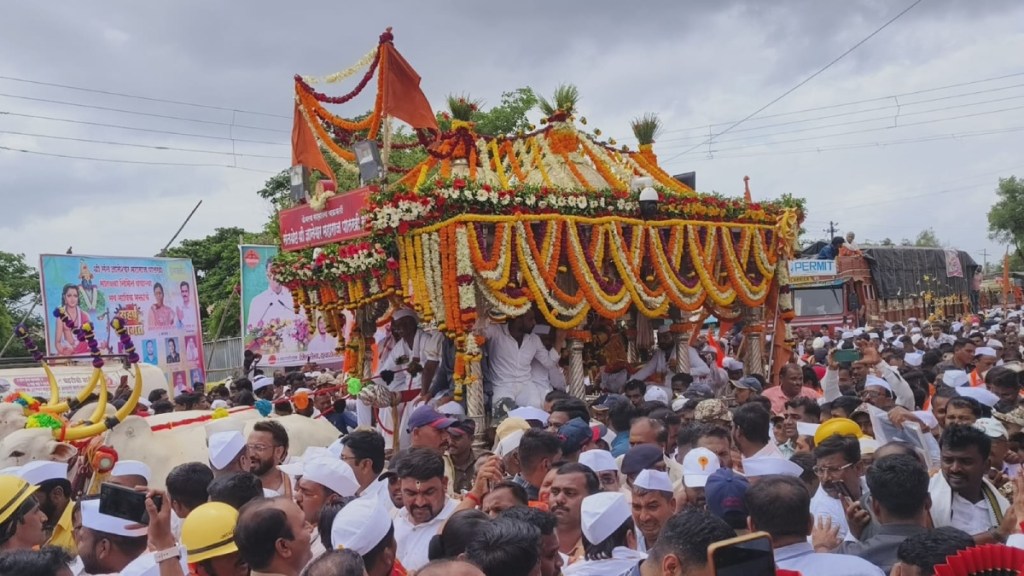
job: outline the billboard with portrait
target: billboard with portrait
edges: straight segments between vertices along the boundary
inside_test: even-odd
[[[73,331],[85,322],[92,322],[101,353],[116,354],[123,351],[117,336],[109,327],[110,319],[119,315],[124,319],[143,363],[158,367],[174,387],[176,393],[191,391],[197,382],[205,382],[202,329],[197,301],[195,274],[191,261],[187,259],[114,257],[45,254],[40,256],[40,278],[44,308],[47,312],[46,333],[48,353],[53,356],[88,356],[88,345],[77,340]],[[51,313],[57,307],[63,307],[75,327],[69,328]]]
[[[296,312],[290,291],[273,280],[269,272],[270,263],[279,250],[276,246],[242,245],[240,251],[242,265],[241,286],[243,344],[246,349],[262,355],[259,364],[268,367],[302,365],[308,362],[331,364],[341,361],[335,351],[337,344],[336,338],[327,333],[324,319],[317,314],[312,325],[301,308]]]

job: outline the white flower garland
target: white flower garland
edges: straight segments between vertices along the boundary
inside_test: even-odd
[[[470,252],[468,233],[466,229],[467,224],[458,224],[456,230],[456,270],[458,276],[467,276],[472,278],[474,269]],[[470,281],[468,284],[458,284],[460,313],[465,309],[471,309],[475,310],[477,306],[474,282]]]
[[[588,305],[585,299],[572,307],[566,307],[554,297],[550,288],[547,284],[539,270],[536,262],[530,249],[525,230],[525,224],[521,221],[516,223],[517,246],[520,262],[526,264],[526,270],[530,275],[541,293],[539,296],[543,297],[553,311],[562,318],[572,318],[580,314],[583,309]]]
[[[348,78],[370,65],[376,57],[378,52],[377,46],[348,68],[322,77],[308,76],[302,76],[302,78],[307,84],[336,83]]]

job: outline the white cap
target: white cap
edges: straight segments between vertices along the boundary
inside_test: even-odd
[[[338,459],[342,458],[341,457],[344,446],[344,442],[343,438],[338,438],[327,447],[327,450],[331,457]]]
[[[209,448],[209,459],[212,467],[218,470],[222,470],[238,457],[239,454],[245,449],[246,443],[245,437],[239,431],[226,431],[224,432],[217,432],[210,435],[208,440]]]
[[[771,475],[784,475],[796,477],[800,477],[803,473],[803,468],[797,464],[787,459],[775,456],[761,456],[742,459],[744,474],[749,478]]]
[[[508,412],[508,417],[520,418],[524,420],[534,420],[539,421],[542,425],[546,426],[548,421],[549,415],[548,413],[538,408],[531,406],[525,406],[516,408]]]
[[[993,418],[980,418],[972,425],[976,428],[982,431],[991,438],[1001,438],[1008,439],[1008,433],[1004,425],[999,421]]]
[[[854,332],[850,331],[843,331],[841,335],[841,339],[844,340],[851,339],[855,337],[855,336]]]
[[[820,425],[804,422],[799,421],[796,423],[797,431],[798,435],[805,436],[809,436],[813,437],[817,431]]]
[[[210,406],[212,410],[216,410],[222,408],[226,409],[230,407],[227,401],[223,399],[217,399],[212,402]]]
[[[914,335],[915,334],[921,334],[922,331],[921,328],[915,326],[910,329],[910,334]]]
[[[550,334],[551,328],[549,325],[543,324],[536,324],[533,329],[532,333],[539,336],[542,335],[546,335]]]
[[[743,362],[742,362],[730,357],[728,357],[723,360],[723,367],[728,371],[734,371],[743,370],[744,366]]]
[[[980,347],[976,349],[975,354],[976,357],[981,356],[991,357],[996,358],[998,355],[995,349],[991,347],[986,346],[984,347]]]
[[[141,397],[138,399],[138,403],[141,404],[147,408],[147,410],[152,407],[152,402],[150,402],[147,398]]]
[[[1002,342],[996,339],[991,339],[987,341],[986,345],[992,348],[1001,350],[1005,348]]]
[[[580,453],[578,463],[588,467],[596,473],[619,470],[614,457],[609,451],[603,450],[590,450]]]
[[[59,479],[67,479],[68,465],[64,463],[49,461],[30,461],[12,474],[21,478],[30,484],[34,485],[38,485],[50,480]]]
[[[582,532],[587,541],[596,544],[601,543],[618,530],[631,516],[630,506],[626,501],[625,495],[620,492],[601,492],[584,498],[581,505],[581,522]]]
[[[963,328],[963,324],[959,322],[955,322],[951,324],[951,331],[955,333],[959,331]]]
[[[819,349],[824,348],[824,339],[821,337],[816,337],[812,342],[812,348],[816,350]]]
[[[128,526],[134,526],[136,522],[131,521],[100,513],[100,499],[81,501],[81,510],[82,526],[97,531],[115,535],[130,537],[147,536],[147,527],[129,529]]]
[[[875,332],[871,332],[867,334],[870,340],[880,339],[877,333]]]
[[[879,442],[872,438],[867,437],[863,437],[859,439],[859,443],[861,448],[861,454],[873,454],[879,447]]]
[[[344,461],[327,456],[328,457],[318,457],[304,461],[302,479],[318,483],[343,497],[354,496],[361,486],[349,465]]]
[[[416,319],[418,323],[418,315],[411,309],[406,307],[402,307],[394,311],[392,315],[392,321],[395,321],[410,317]]]
[[[271,377],[263,375],[258,377],[253,380],[252,385],[253,392],[257,391],[268,386],[272,386],[275,380]]]
[[[894,337],[894,333],[890,330],[887,330],[883,332],[883,337],[888,340],[888,339],[892,339]]]
[[[975,387],[963,386],[958,388],[957,389],[957,394],[964,397],[969,397],[974,399],[984,406],[993,407],[999,400],[998,396],[984,388],[980,387]]]
[[[517,430],[510,433],[498,443],[495,453],[500,457],[504,457],[510,454],[519,447],[520,442],[525,432],[522,430]]]
[[[705,487],[707,479],[713,472],[721,467],[720,459],[712,452],[705,448],[694,448],[688,452],[684,458],[682,465],[683,469],[683,479],[685,486],[693,488]]]
[[[462,405],[458,402],[453,401],[451,402],[447,402],[437,407],[437,411],[442,414],[453,416],[458,416],[463,417],[466,415]]]
[[[380,500],[375,497],[361,497],[347,504],[337,514],[332,524],[331,533],[331,543],[334,549],[345,549],[350,550],[360,555],[364,555],[371,551],[381,542],[391,529],[392,523],[390,514],[380,507]]]
[[[294,479],[295,478],[303,475],[304,471],[304,463],[302,457],[296,457],[292,458],[289,458],[287,462],[278,465],[277,468],[284,473]]]
[[[141,461],[133,460],[121,460],[116,463],[110,472],[110,476],[124,476],[133,475],[143,477],[149,483],[151,480],[151,470],[149,466]]]
[[[959,387],[967,385],[970,382],[966,371],[960,370],[948,370],[943,373],[942,382],[944,384],[951,387]]]
[[[853,330],[853,332],[854,336],[858,336],[864,333],[866,331],[862,328],[857,328]]]
[[[298,395],[296,394],[304,393],[307,395],[313,395],[313,390],[309,388],[305,387],[300,387],[294,391],[293,395]]]
[[[905,355],[904,361],[908,366],[917,367],[921,366],[923,361],[923,353],[910,353]]]
[[[893,392],[891,385],[884,379],[873,375],[867,375],[864,386],[865,388],[869,386],[875,386],[880,387],[890,392]]]
[[[646,490],[662,491],[672,493],[674,492],[672,481],[666,472],[648,469],[644,469],[638,475],[632,484],[636,487]],[[700,486],[690,486],[694,488]]]
[[[677,412],[683,409],[688,401],[688,399],[684,398],[675,398],[671,404],[671,408],[673,412]]]
[[[662,386],[652,385],[647,387],[644,397],[644,401],[656,401],[668,405],[668,394]]]

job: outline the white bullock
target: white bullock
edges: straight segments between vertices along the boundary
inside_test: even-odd
[[[172,422],[181,422],[209,414],[208,410],[176,412],[148,417],[129,416],[121,423],[106,433],[105,444],[111,446],[122,460],[138,460],[150,465],[153,478],[152,486],[163,488],[166,475],[177,465],[193,461],[208,464],[207,429],[238,429],[246,436],[256,422],[263,419],[254,409],[235,413],[226,418],[202,421],[155,431],[151,428]],[[46,460],[67,461],[77,452],[70,444],[56,442],[48,429],[27,429],[18,431],[0,440],[0,468],[22,465],[30,460]],[[275,418],[285,427],[289,434],[290,455],[300,455],[310,446],[326,447],[339,436],[337,429],[324,419],[312,419],[298,414]]]

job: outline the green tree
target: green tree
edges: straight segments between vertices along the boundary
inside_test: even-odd
[[[5,344],[16,326],[35,305],[39,296],[39,279],[37,270],[27,263],[23,254],[16,254],[0,251],[0,349]],[[36,340],[38,346],[45,351],[45,344],[42,340],[43,336],[41,315],[33,312],[25,319],[25,323]],[[16,357],[28,355],[20,340],[15,338],[4,353],[4,357]]]
[[[999,199],[988,211],[989,238],[1000,242],[1013,245],[1017,254],[1024,254],[1024,181],[1014,176],[999,179],[997,191]]]
[[[529,130],[530,124],[527,115],[538,103],[538,99],[531,87],[523,87],[502,94],[500,104],[485,112],[478,112],[474,116],[478,133],[492,135],[503,135],[512,134]]]
[[[933,229],[929,228],[921,231],[916,238],[913,245],[919,247],[931,247],[936,248],[941,247],[941,243],[937,237]]]
[[[241,259],[238,246],[245,243],[273,244],[277,241],[266,233],[250,233],[239,227],[217,228],[213,234],[201,239],[187,239],[168,250],[168,256],[191,259],[196,272],[199,301],[204,335],[208,339],[240,336],[240,307],[237,291],[241,276]]]

